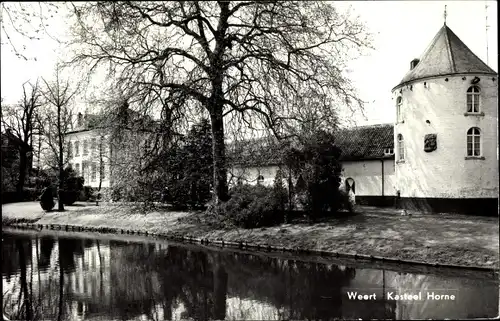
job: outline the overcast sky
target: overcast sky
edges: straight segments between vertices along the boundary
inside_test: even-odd
[[[391,89],[398,84],[408,70],[412,59],[420,56],[444,23],[444,9],[447,4],[447,24],[468,47],[486,63],[486,12],[485,5],[488,4],[488,22],[489,66],[498,72],[497,1],[360,1],[338,3],[342,6],[350,5],[366,24],[369,30],[375,34],[375,50],[351,64],[350,75],[358,89],[361,98],[368,102],[365,108],[367,119],[358,118],[358,125],[393,122],[395,118],[395,108],[391,99]],[[57,59],[58,45],[51,39],[46,37],[39,41],[26,42],[26,56],[37,57],[37,61],[26,61],[18,57],[6,46],[2,44],[1,57],[1,95],[7,103],[15,103],[21,96],[23,83],[39,76],[50,77]],[[59,33],[67,27],[64,22],[50,20],[50,30],[54,33]]]

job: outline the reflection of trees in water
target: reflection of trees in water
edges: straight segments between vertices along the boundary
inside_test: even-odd
[[[172,319],[174,311],[177,315],[183,310],[180,317],[198,320],[223,319],[235,316],[225,314],[242,312],[241,318],[324,319],[348,317],[342,314],[342,307],[350,309],[355,307],[342,301],[343,295],[342,289],[348,287],[355,276],[355,270],[331,265],[273,258],[262,255],[252,255],[223,251],[219,252],[185,247],[169,246],[167,250],[157,251],[153,244],[116,242],[88,241],[73,239],[61,239],[58,243],[59,255],[51,267],[52,275],[41,283],[39,293],[43,293],[43,318],[52,320],[67,317],[73,301],[79,300],[74,309],[84,311],[87,316],[98,314],[108,318],[132,319],[144,314],[151,320]],[[100,274],[101,289],[110,288],[109,292],[97,292],[99,299],[73,296],[68,292],[69,286],[67,275],[75,272],[75,258],[80,256],[84,259],[99,257],[99,266],[94,265],[95,270],[83,272],[84,281],[90,286],[92,279],[87,272]],[[27,242],[23,248],[26,266],[31,263],[31,243],[21,239],[17,242],[5,238],[3,255],[15,263],[2,262],[4,274],[19,270],[22,263],[18,244]],[[48,238],[32,241],[40,243],[40,249],[34,257],[38,258],[39,267],[51,261],[50,256],[56,254],[54,241]],[[29,286],[31,276],[25,275],[24,280],[28,285],[22,291],[33,293]],[[164,312],[158,317],[154,316],[159,307]],[[95,246],[89,252],[84,255],[85,247]],[[38,297],[30,300],[31,304],[41,301]],[[241,305],[228,307],[228,303]],[[110,262],[104,266],[101,261]],[[245,313],[245,309],[253,310]],[[24,302],[24,296],[19,302]],[[32,309],[33,315],[37,309]]]
[[[258,256],[199,251],[178,247],[169,247],[167,253],[156,255],[153,260],[139,263],[155,267],[160,275],[162,305],[167,313],[164,318],[169,320],[173,302],[181,301],[186,309],[184,317],[200,320],[217,319],[225,319],[227,291],[232,295],[268,302],[278,308],[285,307],[292,318],[328,318],[336,316],[340,317],[341,290],[353,277],[353,270],[347,269],[343,271],[334,266],[327,267],[321,264],[310,264],[297,261],[290,265],[288,261]],[[156,294],[148,297],[158,297]]]
[[[83,256],[85,245],[83,240],[77,239],[64,238],[60,238],[58,242],[59,250],[59,263],[63,270],[66,272],[74,271],[75,267],[75,257],[79,257]]]
[[[27,266],[31,265],[31,257],[32,253],[31,244],[31,240],[29,237],[23,236],[13,238],[9,235],[3,235],[2,246],[2,275],[8,279],[19,272],[20,268],[19,253],[19,244],[23,244],[24,248],[24,253],[25,261]]]
[[[328,319],[341,316],[342,287],[347,285],[354,276],[354,270],[349,268],[342,270],[333,265],[327,266],[323,264],[289,260],[284,260],[256,255],[246,255],[225,253],[224,258],[231,281],[229,290],[231,295],[268,302],[277,308],[281,313],[285,312],[282,318],[311,319]]]
[[[150,315],[154,303],[153,292],[153,278],[154,268],[151,264],[154,247],[148,244],[129,244],[121,242],[110,241],[111,269],[110,281],[111,291],[111,308],[113,313],[121,318],[126,319],[132,318],[143,314]]]
[[[46,236],[42,236],[39,240],[40,247],[40,251],[38,259],[38,265],[39,269],[44,269],[48,268],[50,264],[50,260],[53,248],[54,248],[55,241],[56,240],[51,237]]]

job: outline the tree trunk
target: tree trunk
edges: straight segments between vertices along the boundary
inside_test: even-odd
[[[214,308],[214,314],[213,316],[215,320],[224,320],[226,317],[226,311],[227,299],[226,301],[227,293],[227,289],[228,275],[220,261],[220,257],[217,256],[213,274]]]
[[[19,178],[17,182],[16,189],[17,194],[20,199],[18,200],[22,201],[23,199],[23,190],[26,177],[26,172],[28,163],[27,160],[27,154],[24,150],[20,150],[19,155],[20,155],[19,172]]]
[[[20,276],[21,290],[23,294],[24,298],[24,304],[26,311],[26,320],[32,320],[32,304],[30,300],[30,296],[28,291],[27,278],[27,266],[25,254],[23,241],[18,240],[16,243],[18,249],[20,269]]]
[[[58,316],[57,321],[62,321],[63,319],[63,308],[64,302],[63,298],[64,294],[64,271],[62,261],[63,260],[61,251],[60,246],[60,240],[59,243],[59,293],[58,312]]]
[[[62,107],[58,106],[57,120],[58,140],[59,149],[58,162],[59,171],[58,202],[58,211],[64,211],[63,197],[64,177],[64,171],[63,164],[64,166],[63,143],[63,135],[61,125],[62,127],[61,120],[61,108]]]
[[[214,190],[217,204],[228,200],[228,192],[227,175],[225,155],[224,128],[222,110],[222,109],[210,113],[213,142],[212,141],[214,168]]]

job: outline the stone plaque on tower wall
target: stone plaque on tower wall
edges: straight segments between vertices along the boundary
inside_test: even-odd
[[[437,149],[437,134],[426,134],[424,140],[424,151],[427,152],[431,152]]]

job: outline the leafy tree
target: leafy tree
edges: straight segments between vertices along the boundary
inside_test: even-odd
[[[184,147],[184,160],[185,166],[184,173],[184,177],[188,183],[189,189],[189,203],[193,206],[202,206],[206,204],[211,197],[210,188],[211,188],[213,167],[211,126],[208,119],[203,119],[201,122],[193,126],[186,138],[186,143]]]
[[[8,135],[2,133],[1,159],[2,177],[2,198],[4,201],[7,196],[7,192],[11,193],[15,193],[15,187],[17,183],[19,170],[19,155],[15,146],[12,146],[12,142]]]
[[[176,146],[170,149],[166,149],[164,154],[165,162],[163,168],[163,174],[166,179],[165,186],[167,186],[170,197],[170,201],[179,206],[203,207],[209,200],[211,196],[212,171],[213,163],[212,156],[211,131],[208,119],[203,119],[198,123],[193,125],[191,129],[184,139]]]
[[[267,1],[263,2],[193,1],[153,2],[126,1],[73,3],[77,22],[73,28],[75,57],[69,62],[88,66],[89,71],[96,71],[101,66],[106,66],[119,87],[129,94],[147,110],[156,107],[162,109],[169,127],[201,113],[207,114],[211,124],[213,160],[213,184],[217,201],[226,201],[228,197],[225,148],[225,136],[227,131],[235,129],[265,129],[280,137],[288,135],[303,122],[314,121],[315,125],[335,123],[337,106],[361,107],[362,103],[344,72],[347,61],[371,44],[363,25],[348,12],[342,14],[331,2],[315,1]],[[304,103],[310,112],[304,113]]]
[[[71,205],[77,201],[78,197],[83,190],[84,182],[84,177],[78,177],[75,171],[71,167],[67,167],[64,171],[63,188],[64,193],[63,202],[66,205]]]
[[[6,130],[9,139],[15,141],[12,146],[16,147],[16,151],[19,162],[17,168],[18,170],[15,184],[18,197],[22,199],[23,190],[27,177],[32,166],[31,162],[33,155],[33,139],[35,135],[39,135],[38,131],[39,127],[38,116],[39,110],[42,105],[42,96],[38,80],[35,84],[27,83],[23,84],[23,96],[19,103],[14,105],[6,105],[2,106],[2,115],[1,120],[2,128]]]
[[[287,179],[287,175],[283,172],[283,168],[280,167],[276,173],[274,180],[274,184],[273,188],[274,198],[278,200],[278,201],[280,212],[285,213],[285,210],[288,199],[290,195],[290,193],[286,190],[284,182],[285,179]],[[288,220],[288,215],[284,213],[284,219],[286,223]]]
[[[302,204],[313,221],[317,216],[329,211],[335,213],[340,209],[341,203],[341,197],[339,189],[341,172],[342,168],[339,159],[341,151],[334,143],[334,135],[321,130],[317,130],[303,136],[298,146],[291,146],[286,152],[284,158],[285,164],[292,170],[293,174],[297,179],[296,188],[296,192],[304,196]]]

